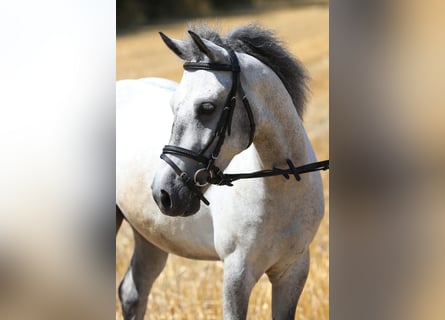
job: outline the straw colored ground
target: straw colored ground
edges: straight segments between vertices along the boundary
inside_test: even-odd
[[[323,6],[313,7],[288,8],[248,15],[227,16],[216,19],[206,19],[211,24],[221,25],[223,31],[248,22],[257,22],[266,27],[274,29],[294,55],[300,59],[309,71],[311,78],[309,85],[311,92],[304,121],[305,127],[316,151],[318,159],[329,159],[329,143],[328,102],[329,98],[328,21],[329,17],[328,8]],[[154,285],[149,302],[146,319],[222,319],[221,300],[223,267],[221,263],[189,260],[170,255],[167,266]],[[157,32],[161,30],[171,37],[182,38],[186,31],[187,22],[173,24],[161,25],[117,38],[117,79],[137,78],[151,76],[163,77],[179,81],[182,73],[181,63],[162,43]],[[298,306],[296,319],[307,320],[324,320],[329,318],[329,177],[327,172],[322,172],[326,203],[326,215],[321,225],[317,236],[311,246],[311,267],[309,277]],[[263,276],[253,290],[249,303],[248,319],[271,319],[271,297],[270,286],[267,277]],[[116,289],[124,274],[132,254],[133,242],[130,228],[124,222],[116,242]],[[122,319],[119,302],[116,295],[116,319]]]

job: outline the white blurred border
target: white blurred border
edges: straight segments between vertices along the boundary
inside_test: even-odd
[[[98,319],[99,314],[110,320],[114,312],[114,243],[115,160],[115,1],[52,1],[1,1],[0,6],[0,36],[2,40],[0,58],[0,258],[0,279],[10,279],[0,286],[0,296],[7,293],[8,303],[0,303],[0,318],[64,319],[73,318],[78,311],[85,318]],[[108,308],[99,307],[100,303],[109,303]]]

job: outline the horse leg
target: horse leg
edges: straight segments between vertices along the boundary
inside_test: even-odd
[[[267,273],[272,284],[272,320],[294,320],[295,316],[296,308],[298,301],[305,284],[309,270],[309,251],[307,250],[303,257],[294,264],[284,270],[274,270]]]
[[[135,244],[134,252],[128,269],[119,287],[119,293],[123,314],[125,320],[142,320],[145,313],[149,295],[152,285],[165,266],[168,254],[147,241],[133,228]]]
[[[223,316],[224,320],[239,320],[246,319],[249,299],[252,288],[259,279],[260,275],[256,275],[252,272],[253,270],[245,263],[246,259],[235,253],[233,253],[224,259],[224,272],[223,295]]]
[[[122,222],[124,218],[123,214],[118,206],[116,204],[116,236],[120,228]]]

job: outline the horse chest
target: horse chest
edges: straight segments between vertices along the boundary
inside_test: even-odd
[[[132,226],[136,228],[141,235],[150,242],[165,251],[171,253],[187,258],[205,260],[217,260],[218,256],[214,248],[212,219],[207,210],[203,210],[191,217],[169,217],[164,215],[158,211],[154,203],[150,203],[150,205],[145,205],[143,210],[132,215],[130,219]]]

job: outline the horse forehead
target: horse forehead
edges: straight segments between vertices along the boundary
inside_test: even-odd
[[[204,99],[213,100],[217,99],[222,95],[227,94],[230,89],[231,83],[231,76],[229,72],[211,72],[203,70],[190,71],[185,71],[178,89],[175,94],[175,101],[178,102],[190,101],[190,100],[194,101],[198,99]]]

